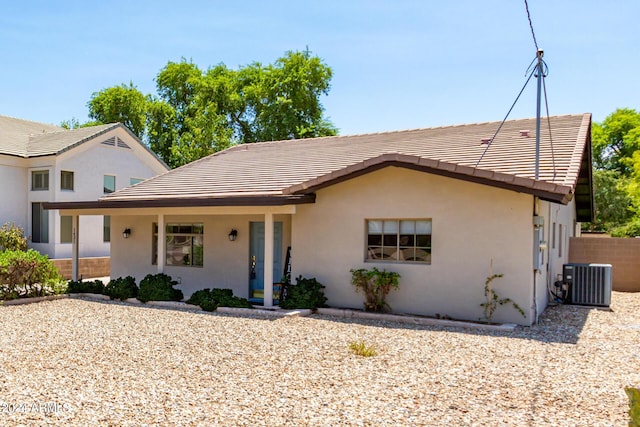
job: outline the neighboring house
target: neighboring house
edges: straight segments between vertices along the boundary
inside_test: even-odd
[[[535,180],[535,119],[506,121],[489,147],[488,143],[501,123],[486,123],[362,135],[293,140],[238,145],[139,184],[104,196],[96,201],[51,204],[65,215],[111,215],[113,233],[111,259],[111,277],[134,275],[138,280],[148,273],[164,272],[179,280],[186,297],[199,288],[231,288],[235,294],[272,306],[272,288],[263,284],[278,282],[283,274],[287,248],[291,247],[292,276],[314,277],[325,286],[329,306],[362,308],[363,298],[350,284],[350,269],[376,267],[401,273],[400,287],[387,298],[394,312],[477,320],[483,316],[484,281],[492,272],[505,275],[492,283],[501,298],[510,298],[526,311],[526,319],[509,306],[499,307],[493,320],[532,324],[548,303],[548,289],[567,261],[569,238],[579,233],[579,222],[592,220],[590,114],[553,117],[542,122],[539,179]],[[131,233],[126,240],[122,233],[125,229]]]
[[[43,203],[95,199],[107,193],[115,191],[167,171],[168,167],[148,149],[123,124],[111,124],[68,130],[56,126],[0,116],[0,200],[0,224],[13,223],[23,228],[29,238],[29,246],[53,258],[69,258],[72,252],[72,217],[61,216],[44,208]],[[81,217],[80,253],[83,257],[108,256],[110,251],[110,219],[107,215]]]

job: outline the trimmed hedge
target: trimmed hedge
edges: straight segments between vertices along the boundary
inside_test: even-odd
[[[181,290],[173,288],[179,283],[164,273],[159,273],[154,275],[149,274],[142,279],[139,286],[137,299],[143,302],[154,301],[181,301],[184,296]]]
[[[104,294],[109,296],[111,300],[115,299],[119,299],[123,301],[130,298],[136,298],[138,295],[138,288],[135,281],[135,278],[131,276],[126,276],[128,277],[122,278],[112,279],[109,283],[105,288]]]
[[[233,291],[230,289],[212,289],[206,288],[193,293],[185,303],[200,306],[205,311],[214,311],[219,307],[253,308],[251,303],[247,299],[235,296],[233,296]]]

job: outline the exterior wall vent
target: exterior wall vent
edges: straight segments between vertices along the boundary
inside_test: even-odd
[[[608,264],[565,264],[563,267],[563,282],[569,285],[569,300],[571,304],[610,307],[612,284],[612,265]]]
[[[114,136],[102,142],[103,146],[104,145],[123,148],[130,149],[130,146],[129,146],[121,139],[116,136]]]
[[[116,137],[114,136],[102,142],[103,145],[112,146],[116,146]]]
[[[490,143],[491,142],[491,138],[482,138],[481,141],[481,145],[486,145]]]
[[[520,135],[523,137],[529,137],[529,132],[531,131],[527,130],[520,130]]]

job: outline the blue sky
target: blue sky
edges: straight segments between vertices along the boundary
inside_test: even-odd
[[[327,114],[343,135],[455,124],[502,120],[524,83],[527,67],[536,55],[523,0],[480,0],[436,1],[425,0],[223,1],[28,1],[0,1],[0,114],[54,124],[73,117],[87,121],[87,103],[92,93],[114,85],[132,82],[144,93],[155,93],[155,76],[167,62],[188,58],[204,69],[222,62],[233,68],[253,62],[271,63],[289,50],[304,50],[306,46],[335,71],[330,94],[322,99]],[[591,0],[528,0],[538,44],[543,49],[550,72],[546,80],[551,115],[590,112],[598,122],[619,107],[640,108],[640,33],[637,22],[640,12],[640,2],[615,0],[610,2]],[[531,82],[510,118],[535,117],[535,85]]]

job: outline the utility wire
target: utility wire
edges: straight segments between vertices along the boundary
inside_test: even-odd
[[[539,49],[537,41],[532,22],[527,0],[524,0],[524,2],[527,14],[528,20],[532,35],[534,44],[537,52]]]
[[[545,103],[546,112],[548,127],[550,143],[551,152],[553,169],[553,177],[552,181],[555,181],[557,174],[556,168],[554,148],[552,135],[550,118],[548,102],[545,79],[543,78],[542,82],[543,86]],[[548,75],[548,71],[544,76]]]
[[[497,135],[500,131],[506,121],[525,89],[535,72],[536,68],[534,68],[529,75],[529,76],[523,86],[512,105],[492,137],[489,141],[482,154],[478,160],[475,166],[477,168],[484,157],[490,146],[493,142]]]

